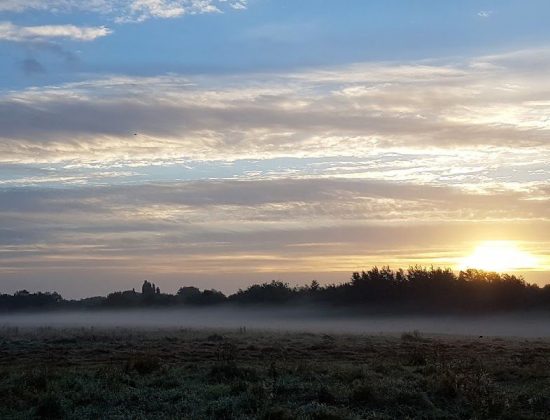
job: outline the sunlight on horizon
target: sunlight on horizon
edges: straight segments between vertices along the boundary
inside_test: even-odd
[[[485,241],[476,247],[471,254],[465,257],[461,262],[459,266],[459,270],[470,269],[479,269],[489,271],[500,272],[521,270],[538,268],[539,264],[538,259],[531,254],[520,249],[515,241]]]

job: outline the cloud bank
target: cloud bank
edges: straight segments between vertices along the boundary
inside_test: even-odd
[[[333,69],[286,74],[212,78],[169,76],[146,78],[115,77],[54,87],[7,93],[0,98],[0,158],[5,163],[24,163],[46,161],[84,163],[126,160],[130,153],[135,161],[181,158],[194,160],[261,159],[278,157],[369,156],[375,151],[405,148],[438,149],[475,148],[515,149],[519,154],[533,150],[547,154],[550,141],[550,104],[547,99],[550,94],[547,72],[550,66],[550,54],[547,50],[530,52],[523,60],[533,60],[532,68],[518,67],[508,56],[485,57],[460,63],[365,64]]]
[[[399,63],[367,63],[341,67],[272,74],[188,77],[173,75],[145,78],[117,76],[64,85],[5,92],[0,99],[0,277],[7,288],[59,286],[83,294],[109,291],[114,281],[120,288],[133,286],[147,275],[167,289],[200,279],[203,285],[232,290],[251,281],[274,278],[342,280],[352,271],[373,264],[407,265],[411,263],[453,265],[481,240],[514,240],[542,261],[541,270],[550,270],[547,253],[550,216],[550,119],[549,50],[534,50],[460,60]],[[100,276],[106,283],[82,282]]]

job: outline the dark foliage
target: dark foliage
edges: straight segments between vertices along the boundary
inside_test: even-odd
[[[415,267],[393,271],[388,267],[375,267],[367,271],[353,273],[349,282],[338,285],[321,286],[316,280],[304,287],[292,287],[281,281],[253,285],[228,297],[218,290],[201,290],[195,287],[181,287],[176,295],[164,294],[155,284],[144,281],[141,294],[134,290],[114,292],[105,297],[97,297],[74,301],[66,301],[57,293],[30,293],[24,290],[11,295],[0,295],[0,311],[91,308],[107,308],[160,307],[180,305],[211,305],[227,303],[272,305],[305,304],[319,304],[350,307],[362,310],[375,311],[476,313],[481,312],[550,309],[550,286],[541,287],[527,283],[519,276],[469,269],[456,275],[451,269]]]
[[[26,290],[22,290],[10,295],[4,294],[0,296],[0,309],[7,311],[23,309],[23,310],[30,309],[47,309],[56,307],[64,302],[62,297],[57,293],[44,293],[40,292],[36,293],[30,293]]]
[[[234,295],[230,296],[230,300],[242,303],[260,303],[277,304],[286,303],[297,295],[297,289],[290,288],[288,284],[278,281],[273,281],[270,283],[266,283],[258,285],[253,285],[245,290],[240,290]]]

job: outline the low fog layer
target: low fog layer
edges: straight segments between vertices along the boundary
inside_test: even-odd
[[[547,314],[526,314],[491,316],[462,317],[444,316],[353,316],[338,314],[330,314],[316,310],[282,310],[222,308],[194,308],[171,310],[139,310],[84,312],[60,312],[9,314],[0,315],[0,326],[39,327],[89,327],[108,328],[112,327],[135,328],[184,328],[237,329],[243,326],[250,330],[266,330],[329,333],[399,333],[407,331],[418,330],[424,333],[468,335],[534,337],[550,337],[550,325]]]

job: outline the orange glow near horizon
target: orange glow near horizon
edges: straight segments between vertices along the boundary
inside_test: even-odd
[[[461,270],[472,268],[490,271],[500,272],[535,269],[539,267],[539,263],[536,257],[527,252],[520,249],[515,241],[486,241],[475,248],[473,252],[462,260],[459,266]]]

